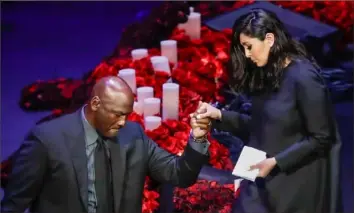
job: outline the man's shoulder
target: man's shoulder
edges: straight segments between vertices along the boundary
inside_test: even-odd
[[[78,117],[78,112],[74,112],[74,113],[67,114],[51,120],[35,125],[31,130],[32,133],[37,134],[54,135],[59,132],[65,131],[65,129],[69,129],[71,128],[70,126],[78,120],[77,115]]]
[[[122,129],[123,130],[127,132],[127,133],[134,134],[141,134],[142,130],[142,126],[138,123],[133,121],[127,121]]]

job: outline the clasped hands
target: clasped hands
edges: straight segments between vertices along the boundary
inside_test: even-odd
[[[191,119],[190,123],[192,128],[192,133],[195,138],[198,138],[205,137],[208,132],[209,132],[211,125],[211,120],[221,120],[222,118],[222,114],[220,110],[214,107],[207,103],[201,102],[200,102],[196,112],[190,114]],[[276,160],[273,156],[272,158],[268,158],[254,165],[250,166],[250,170],[259,169],[259,173],[258,176],[263,178],[267,176],[277,164]]]
[[[198,107],[195,112],[190,114],[190,124],[192,128],[192,133],[194,138],[201,138],[206,136],[210,129],[211,125],[211,120],[215,118],[214,114],[217,109],[206,103],[200,102],[199,103]]]

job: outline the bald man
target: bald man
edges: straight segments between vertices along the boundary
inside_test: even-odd
[[[152,140],[147,137],[139,124],[127,121],[127,117],[133,110],[134,95],[128,85],[121,79],[117,77],[106,77],[97,82],[93,89],[92,95],[88,103],[76,112],[39,125],[32,129],[21,146],[14,161],[14,165],[7,185],[4,190],[4,197],[1,203],[1,212],[24,212],[28,207],[32,212],[41,213],[79,213],[83,212],[94,213],[136,213],[141,212],[144,181],[147,175],[162,183],[169,183],[181,187],[187,187],[194,184],[203,165],[208,162],[208,149],[209,143],[206,138],[210,123],[208,119],[196,122],[194,117],[191,121],[192,130],[190,138],[183,155],[179,157],[170,154],[156,145]]]

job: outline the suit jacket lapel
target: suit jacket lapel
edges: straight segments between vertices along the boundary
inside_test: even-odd
[[[128,132],[127,128],[121,128],[118,134],[116,143],[112,143],[111,148],[111,155],[112,173],[113,183],[114,205],[114,209],[115,213],[119,213],[119,212],[121,201],[124,191],[125,174],[126,166],[127,152],[129,148],[130,140],[130,139],[126,137],[130,135]]]
[[[66,135],[65,141],[71,156],[71,158],[76,176],[78,186],[82,203],[87,213],[88,210],[88,176],[87,161],[84,131],[81,116],[81,107],[78,111],[70,115],[72,118],[68,124],[68,131]],[[113,182],[114,205],[114,209],[115,213],[119,213],[120,206],[122,197],[124,192],[124,187],[126,168],[127,157],[129,157],[128,151],[131,143],[132,138],[130,138],[132,134],[129,133],[129,128],[125,127],[120,129],[117,137],[117,141],[113,142],[110,147],[111,151],[112,176]]]
[[[69,120],[72,122],[68,124],[68,130],[65,141],[69,150],[74,169],[79,190],[82,203],[87,213],[88,210],[88,178],[87,159],[85,141],[84,131],[82,122],[81,117],[81,107],[77,112],[70,115],[73,118]]]

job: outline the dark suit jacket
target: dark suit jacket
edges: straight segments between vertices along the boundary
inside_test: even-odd
[[[83,126],[79,111],[39,125],[37,125],[28,135],[14,159],[14,165],[7,185],[4,190],[4,197],[1,203],[1,212],[22,212],[29,206],[32,212],[55,213],[74,213],[87,212],[88,192],[88,183],[87,159],[85,151],[85,143]],[[148,174],[154,179],[161,182],[168,182],[181,187],[191,186],[196,180],[203,164],[208,163],[208,156],[197,152],[188,145],[183,155],[179,158],[158,147],[154,142],[145,135],[140,125],[133,122],[128,122],[119,132],[116,145],[111,148],[111,154],[115,208],[115,213],[134,213],[141,212],[142,206],[142,195],[145,178]]]

